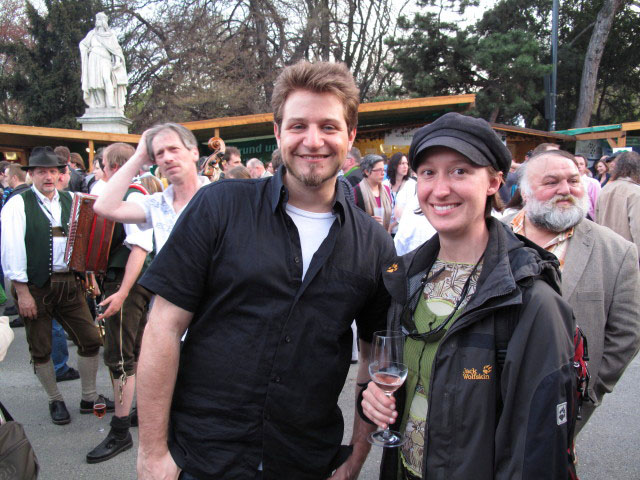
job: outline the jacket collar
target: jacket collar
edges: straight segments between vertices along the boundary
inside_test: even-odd
[[[487,221],[489,232],[489,239],[483,260],[483,264],[475,294],[467,306],[468,310],[482,305],[492,298],[501,297],[508,299],[507,295],[517,293],[516,284],[529,278],[541,275],[545,276],[546,281],[560,294],[560,289],[558,268],[559,264],[555,256],[523,237],[513,233],[510,228],[491,216]],[[430,269],[437,257],[440,246],[437,234],[419,248],[397,260],[397,269],[388,269],[383,275],[385,285],[390,294],[396,301],[404,303],[415,290],[421,279]]]

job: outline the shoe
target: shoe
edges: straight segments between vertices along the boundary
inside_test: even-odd
[[[79,373],[75,368],[69,367],[67,371],[65,373],[56,376],[56,382],[61,382],[75,380],[80,378]]]
[[[15,328],[24,327],[24,322],[22,318],[22,317],[19,316],[13,320],[9,322],[9,324],[11,328]]]
[[[80,414],[89,414],[93,413],[93,407],[95,402],[96,404],[98,399],[95,401],[89,401],[81,400],[80,405]],[[103,395],[99,395],[98,398],[103,400],[106,405],[106,411],[111,412],[115,411],[115,403]]]
[[[129,449],[133,446],[132,435],[127,430],[127,434],[124,439],[120,440],[115,437],[111,431],[100,444],[87,454],[86,459],[87,463],[94,464],[108,460],[114,457],[120,453]]]
[[[71,419],[68,411],[64,402],[65,401],[54,401],[49,404],[49,408],[51,417],[54,424],[59,425],[64,425],[70,423]]]
[[[9,316],[18,315],[18,311],[16,306],[14,305],[10,305],[12,306],[5,307],[3,314],[7,316]]]
[[[137,407],[133,406],[131,410],[129,417],[130,417],[130,423],[131,427],[137,427],[138,425],[138,416]]]

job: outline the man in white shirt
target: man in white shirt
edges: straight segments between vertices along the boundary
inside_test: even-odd
[[[132,447],[133,442],[129,429],[131,425],[131,408],[136,385],[136,366],[147,315],[148,306],[151,298],[151,293],[136,282],[151,260],[149,254],[153,249],[152,229],[140,230],[136,224],[124,224],[117,223],[114,230],[109,256],[109,261],[102,288],[106,299],[99,305],[106,308],[97,320],[105,319],[104,352],[105,363],[110,371],[116,400],[115,413],[110,422],[111,428],[105,439],[86,456],[87,463],[98,463],[107,460]],[[122,143],[114,143],[106,148],[103,153],[104,179],[108,188],[111,179],[117,171],[136,152],[132,146]],[[131,184],[124,198],[131,201],[136,198],[144,199],[146,192],[140,184]]]
[[[186,206],[200,187],[209,182],[205,177],[199,177],[197,173],[197,162],[199,157],[197,141],[191,131],[180,125],[173,123],[166,123],[155,126],[144,132],[135,154],[117,171],[109,181],[109,188],[99,197],[94,206],[94,210],[100,215],[118,222],[140,224],[140,229],[153,228],[155,243],[155,253],[159,252],[168,238],[175,223]],[[144,197],[139,201],[123,200],[131,181],[147,163],[149,158],[157,164],[163,176],[168,179],[170,185],[166,190]]]
[[[70,416],[63,399],[57,387],[53,363],[51,359],[52,325],[51,319],[54,314],[78,348],[78,368],[81,380],[82,395],[80,413],[91,413],[95,402],[101,397],[96,392],[96,376],[98,365],[98,353],[101,344],[98,331],[93,323],[80,282],[63,261],[73,194],[55,189],[61,170],[58,159],[50,147],[36,147],[29,159],[29,166],[22,169],[29,170],[33,183],[33,187],[14,197],[2,209],[2,262],[5,274],[12,280],[20,314],[25,321],[28,343],[35,372],[49,398],[49,408],[53,423],[60,425],[70,423]],[[113,411],[114,403],[104,398],[108,411]]]

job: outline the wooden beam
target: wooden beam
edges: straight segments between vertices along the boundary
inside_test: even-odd
[[[608,138],[607,140],[611,148],[619,148],[626,147],[626,135],[623,135],[619,138]]]
[[[640,121],[636,121],[638,122],[631,122],[623,123],[622,126],[622,131],[640,130]]]
[[[417,109],[427,107],[448,106],[462,104],[475,104],[475,94],[467,94],[465,95],[427,97],[411,99],[386,101],[382,102],[372,102],[360,104],[359,109],[359,113],[378,112],[392,110],[404,110]]]
[[[49,138],[59,140],[82,140],[86,141],[91,140],[107,143],[121,142],[138,144],[141,135],[129,134],[121,134],[98,132],[74,130],[70,129],[40,127],[16,125],[0,124],[0,133],[16,135],[39,137]]]
[[[89,147],[89,172],[93,171],[94,161],[94,141],[90,139],[88,143]]]
[[[617,131],[607,131],[592,133],[584,134],[580,134],[575,136],[577,140],[586,140],[607,139],[618,138],[626,135],[626,133],[619,130]]]
[[[379,102],[372,102],[360,104],[358,112],[362,114],[377,112],[421,110],[419,109],[463,105],[471,105],[475,104],[475,94],[429,97]],[[187,122],[181,122],[182,125],[191,130],[200,130],[220,128],[233,126],[250,125],[273,123],[273,113],[263,113],[250,115],[229,117]]]

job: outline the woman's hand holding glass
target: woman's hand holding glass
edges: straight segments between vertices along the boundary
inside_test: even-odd
[[[395,399],[393,396],[387,396],[384,391],[373,382],[369,382],[367,388],[363,393],[363,398],[362,402],[363,412],[369,419],[382,429],[386,429],[396,421],[398,414],[396,410]]]

